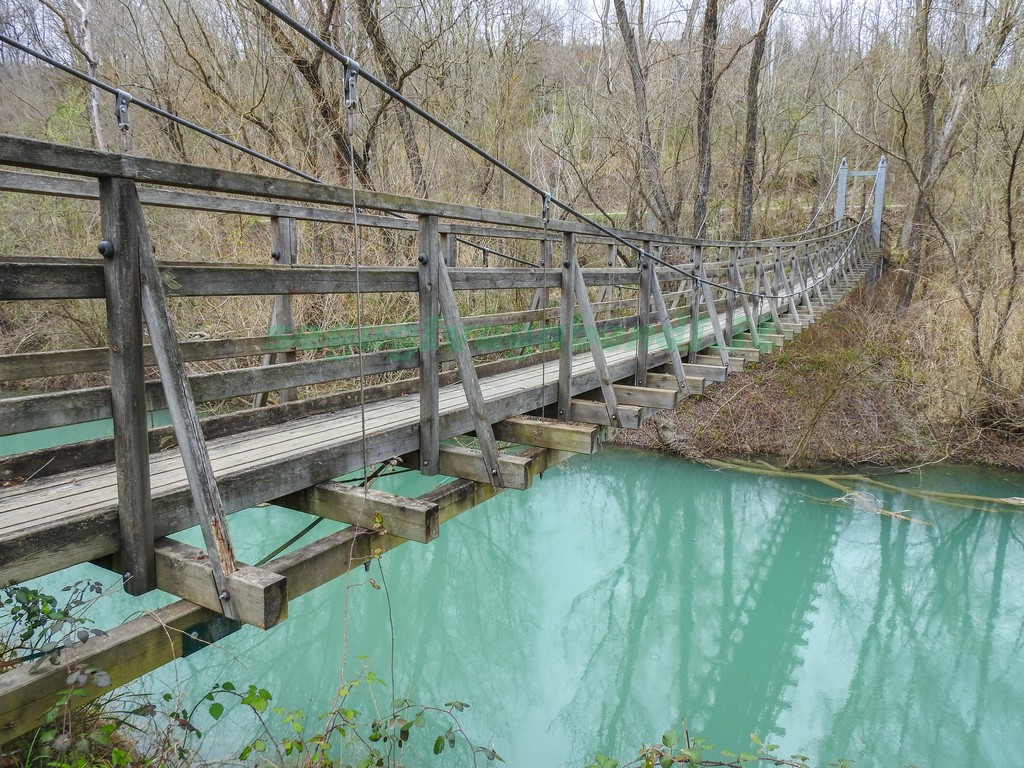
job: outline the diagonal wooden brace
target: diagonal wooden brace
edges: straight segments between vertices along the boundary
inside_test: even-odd
[[[452,350],[455,354],[463,387],[486,468],[492,484],[499,487],[504,487],[497,445],[490,423],[486,415],[486,405],[482,394],[465,330],[457,306],[447,267],[442,261],[438,266],[438,295],[441,312],[445,322]]]
[[[584,279],[578,261],[574,258],[571,264],[572,277],[576,301],[582,316],[584,330],[592,353],[609,419],[612,426],[620,426],[617,401],[610,372],[597,329],[596,320],[587,292]]]
[[[227,578],[237,570],[220,494],[210,460],[171,316],[168,311],[163,286],[140,204],[136,192],[134,199],[139,225],[141,288],[143,311],[167,402],[193,500],[209,555],[222,613],[229,618],[238,619],[232,600]]]

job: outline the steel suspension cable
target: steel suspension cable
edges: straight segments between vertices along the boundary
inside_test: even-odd
[[[324,183],[319,179],[284,163],[159,107],[137,98],[125,91],[74,68],[1,32],[0,41],[112,95],[120,99],[124,99],[126,104],[135,104],[148,111],[248,155],[314,183]]]

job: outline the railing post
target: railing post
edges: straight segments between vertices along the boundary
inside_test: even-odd
[[[562,250],[561,291],[559,351],[558,410],[558,419],[565,421],[571,419],[571,388],[573,345],[573,320],[575,301],[575,287],[572,268],[575,258],[576,238],[574,233],[564,233]]]
[[[729,254],[728,287],[726,294],[726,312],[725,335],[726,345],[731,346],[734,333],[734,317],[736,301],[736,292],[739,288],[738,273],[738,259],[739,247],[730,245]]]
[[[102,178],[99,182],[103,241],[99,246],[104,259],[104,275],[115,457],[117,473],[120,550],[120,569],[125,578],[124,590],[133,595],[141,595],[156,588],[156,572],[149,467],[149,456],[143,360],[140,247],[141,243],[134,182],[119,178]]]
[[[645,386],[648,367],[649,344],[652,274],[655,270],[655,264],[652,260],[645,258],[645,254],[653,254],[654,243],[648,240],[644,245],[644,253],[638,255],[637,261],[639,273],[637,348],[636,358],[637,362],[634,380],[636,386]]]
[[[271,255],[275,265],[292,266],[297,262],[297,223],[294,219],[274,216],[271,220]],[[268,331],[269,336],[294,334],[294,328],[292,298],[291,294],[277,294],[274,299]],[[293,350],[263,355],[261,362],[263,366],[268,366],[276,359],[277,363],[296,361],[296,354]],[[296,391],[293,387],[279,391],[280,402],[289,402],[296,399]],[[254,396],[253,407],[261,407],[267,404],[269,397],[269,392],[261,392]]]
[[[420,414],[419,437],[420,472],[425,475],[436,475],[440,470],[439,375],[438,359],[439,305],[439,274],[441,254],[437,216],[419,216],[418,244],[420,385]]]
[[[693,275],[692,281],[690,315],[688,347],[688,353],[687,358],[689,363],[694,363],[696,359],[699,334],[699,311],[701,296],[701,284],[699,279],[702,272],[702,245],[693,245],[691,252],[691,271]]]
[[[837,192],[835,212],[835,220],[838,224],[845,218],[847,186],[848,180],[848,166],[847,159],[844,157],[841,162],[838,172],[837,185]]]
[[[886,157],[883,155],[880,160],[876,174],[875,187],[874,204],[872,220],[872,237],[874,248],[877,249],[881,247],[881,230],[887,167]]]

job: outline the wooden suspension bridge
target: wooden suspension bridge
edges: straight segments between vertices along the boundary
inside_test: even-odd
[[[526,489],[541,471],[575,453],[591,453],[614,430],[631,428],[781,345],[841,299],[877,260],[879,230],[844,218],[796,237],[747,243],[710,241],[593,227],[575,222],[104,153],[0,136],[0,191],[33,205],[72,205],[94,241],[75,258],[28,252],[0,254],[0,302],[92,301],[105,321],[106,346],[0,355],[0,386],[40,392],[0,399],[0,437],[111,419],[113,435],[0,456],[0,581],[23,581],[91,560],[124,575],[125,590],[137,595],[159,588],[181,600],[63,652],[61,666],[23,664],[0,676],[0,743],[32,728],[67,684],[69,667],[105,669],[119,685],[182,655],[196,628],[225,618],[267,629],[285,619],[290,600],[406,541],[431,542],[443,522],[507,488]],[[224,516],[267,501],[347,524],[347,528],[255,566],[236,561]],[[191,230],[218,220],[264,228],[265,253],[242,263],[175,248]],[[203,301],[236,301],[261,296],[272,317],[267,334],[207,339],[201,319],[188,309]],[[455,480],[413,499],[336,479],[399,465]],[[296,295],[338,299],[314,327],[297,326],[292,315]],[[299,260],[299,231],[314,227],[320,242],[340,250],[325,264]],[[205,550],[166,537],[198,523],[203,528]],[[389,324],[363,322],[369,304],[393,308]],[[169,413],[169,426],[153,425],[156,412]],[[104,692],[89,685],[82,700]]]

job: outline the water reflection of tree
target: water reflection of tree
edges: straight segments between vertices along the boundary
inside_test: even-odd
[[[1008,744],[1019,723],[1020,684],[1010,671],[1015,652],[1009,639],[1019,626],[1019,603],[1014,611],[1006,611],[1003,586],[1013,530],[1021,525],[1018,518],[984,512],[965,513],[935,505],[928,518],[938,522],[933,528],[923,529],[885,519],[878,519],[878,566],[876,574],[862,573],[861,578],[876,578],[874,599],[862,609],[871,612],[859,642],[852,682],[842,703],[831,716],[830,746],[838,754],[855,755],[880,742],[892,753],[892,763],[996,765],[1006,758],[993,749],[995,744]]]

